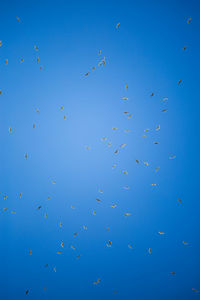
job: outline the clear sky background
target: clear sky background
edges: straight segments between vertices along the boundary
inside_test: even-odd
[[[87,300],[114,299],[159,300],[180,299],[188,300],[200,297],[192,288],[200,291],[199,186],[199,105],[200,1],[155,1],[151,0],[129,1],[0,1],[0,6],[0,89],[2,93],[0,97],[0,251],[1,262],[0,283],[0,296],[1,300],[42,299],[66,299]],[[105,56],[106,65],[91,71]],[[97,286],[93,284],[98,278],[102,279]],[[129,112],[132,116],[129,120],[124,112]],[[105,246],[110,239],[112,247]],[[125,218],[126,211],[132,214]],[[119,146],[126,143],[124,149]],[[155,130],[160,123],[160,130]],[[112,209],[111,204],[118,204]],[[116,29],[118,21],[121,25]]]

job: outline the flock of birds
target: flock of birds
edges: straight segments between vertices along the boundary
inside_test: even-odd
[[[106,66],[106,60],[104,56],[91,70],[84,74],[84,77],[88,77],[92,71],[94,71],[98,67],[102,66]],[[114,152],[114,154],[117,154],[121,148],[125,148],[126,144],[121,144]],[[129,120],[133,115],[125,110],[124,114]],[[111,147],[111,142],[106,140],[108,139],[104,137],[100,139],[104,142],[104,141],[108,141],[108,147]],[[146,133],[151,129],[148,128],[144,130],[143,138],[147,137]],[[108,240],[106,244],[107,247],[112,247],[112,241]],[[92,283],[97,286],[101,281],[99,277],[97,280]],[[197,289],[193,288],[192,287],[192,291],[200,295],[200,293]],[[125,212],[124,215],[126,218],[132,214],[129,212]],[[161,127],[159,123],[154,130],[159,131]],[[27,161],[29,155],[25,151],[24,157]],[[168,159],[175,159],[176,157],[175,155],[171,155]],[[38,55],[35,61],[39,64],[40,60]],[[152,249],[148,247],[148,252],[151,256]],[[116,26],[116,30],[118,30],[120,26],[120,21]],[[149,162],[143,162],[144,166],[149,166]],[[165,232],[159,231],[158,234],[161,235],[165,235]],[[28,288],[25,292],[25,295],[28,295],[30,290]],[[192,18],[187,19],[187,24],[190,24]],[[38,52],[39,48],[35,45],[34,46],[35,51]],[[128,101],[128,97],[123,97],[122,100],[124,101]],[[188,242],[182,241],[183,245],[188,246]],[[56,252],[57,256],[58,255],[62,254],[62,250]],[[37,114],[41,114],[37,107],[35,110]],[[155,172],[158,172],[160,167],[159,166],[155,168]],[[8,198],[7,194],[3,196],[4,201]],[[100,57],[103,50],[99,50],[98,55]],[[19,62],[22,63],[24,62],[24,57],[22,57]],[[8,129],[10,134],[12,133],[12,129],[10,126]],[[177,200],[181,205],[183,201],[179,198]],[[111,207],[113,208],[117,207],[117,204],[112,204]],[[40,210],[43,206],[39,205],[36,210]],[[2,213],[8,210],[5,206],[2,211]],[[21,23],[20,17],[16,17],[17,21]],[[121,171],[126,175],[129,173],[125,170]],[[85,146],[88,151],[92,148],[89,146]],[[62,241],[60,245],[63,250],[64,244]],[[0,40],[0,49],[3,45],[3,42]],[[178,85],[182,84],[182,80],[178,80]],[[128,84],[125,85],[125,90],[128,91]],[[36,129],[36,124],[33,122],[33,129]],[[87,231],[87,226],[83,225],[83,229]],[[54,272],[58,272],[57,271],[56,265],[53,269]],[[166,108],[160,111],[163,113],[167,111]],[[8,59],[6,59],[4,64],[8,65]],[[161,99],[165,102],[168,101],[168,98]],[[119,128],[113,127],[112,130],[116,131]],[[73,236],[76,237],[79,232],[75,232]],[[129,244],[128,247],[133,250],[133,246]],[[129,189],[129,186],[124,186],[123,189]],[[102,201],[98,198],[96,198],[97,203]],[[56,181],[52,180],[52,184],[56,185]],[[131,131],[128,129],[123,132],[127,133]],[[154,143],[155,145],[160,144],[156,140]],[[118,165],[114,164],[111,169],[113,169]],[[20,200],[22,197],[22,191],[19,195]],[[60,110],[63,111],[64,107],[65,106],[61,106]],[[136,159],[136,163],[138,164],[142,163]],[[16,214],[16,211],[11,211],[11,214]],[[72,250],[76,249],[72,244],[71,246]],[[32,255],[32,250],[29,250],[29,255]],[[176,274],[173,270],[170,274],[174,275]],[[0,95],[2,95],[4,91],[0,90]],[[60,222],[58,226],[62,227],[62,222]],[[80,259],[81,255],[79,254],[76,258]],[[183,49],[184,52],[187,48],[185,45]],[[40,66],[40,70],[43,71],[43,66]],[[150,96],[151,97],[155,96],[154,95],[153,91]],[[96,211],[93,210],[93,215],[96,215]],[[71,208],[75,210],[75,206],[72,205]],[[100,188],[99,193],[104,193]],[[152,186],[156,186],[156,184],[152,182]],[[45,213],[44,217],[47,218],[47,213]],[[64,115],[64,120],[66,120],[66,115]],[[48,264],[44,265],[47,269]],[[110,227],[107,227],[108,232]],[[118,293],[115,290],[114,293]],[[50,197],[47,199],[50,200]],[[43,289],[46,290],[46,287]]]

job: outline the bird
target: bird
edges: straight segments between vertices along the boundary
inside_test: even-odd
[[[120,25],[120,22],[116,25],[116,29],[118,29]]]

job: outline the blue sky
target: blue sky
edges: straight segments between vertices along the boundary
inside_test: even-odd
[[[167,299],[194,299],[200,295],[191,289],[200,289],[199,193],[198,189],[199,177],[198,121],[199,113],[199,63],[200,43],[198,38],[200,29],[200,1],[41,1],[9,1],[0,1],[0,40],[2,44],[0,48],[0,132],[1,139],[0,156],[0,226],[1,230],[0,249],[1,264],[0,291],[1,299],[75,299],[79,300],[102,299]],[[104,56],[107,65],[97,66]],[[97,285],[93,284],[99,277],[101,281]],[[132,213],[127,218],[123,215],[127,212]],[[110,239],[112,247],[105,246]],[[132,114],[130,120],[124,112]]]

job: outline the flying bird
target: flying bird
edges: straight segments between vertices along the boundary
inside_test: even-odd
[[[112,247],[112,242],[109,240],[107,244],[106,243],[107,247]]]
[[[116,29],[118,29],[120,25],[120,22],[116,25]]]
[[[126,217],[131,215],[131,213],[127,212],[123,214],[125,215],[124,216]]]
[[[156,131],[160,130],[160,126],[159,124],[156,128]]]
[[[178,85],[180,85],[182,81],[183,80],[179,80],[178,83]]]
[[[175,156],[170,156],[169,159],[175,159],[177,157]]]
[[[101,280],[100,279],[99,277],[96,282],[95,280],[93,283],[95,285],[99,284]]]
[[[182,200],[179,198],[177,199],[180,204],[182,204]]]

